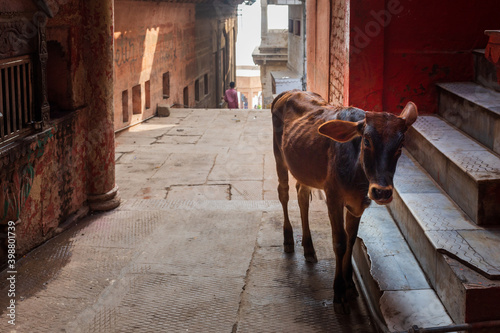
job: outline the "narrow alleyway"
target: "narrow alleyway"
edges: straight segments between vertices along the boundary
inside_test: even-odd
[[[175,109],[169,118],[155,118],[116,135],[116,181],[120,188],[122,203],[115,211],[91,215],[20,260],[18,264],[16,326],[8,325],[6,318],[7,298],[0,298],[3,311],[0,332],[364,332],[374,331],[361,297],[351,305],[351,315],[335,315],[332,303],[334,265],[329,223],[324,203],[319,192],[315,193],[311,206],[311,227],[319,262],[315,264],[306,264],[302,254],[300,220],[293,182],[291,186],[290,212],[296,239],[296,253],[285,255],[282,248],[282,214],[276,191],[277,184],[272,146],[271,116],[269,110],[221,110]],[[7,277],[5,271],[0,277],[4,282]]]

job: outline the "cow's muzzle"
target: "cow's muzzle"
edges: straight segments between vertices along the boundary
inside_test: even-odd
[[[377,185],[370,185],[369,190],[369,198],[373,200],[378,204],[380,205],[384,205],[388,204],[392,201],[393,187],[391,186],[385,186],[385,187]]]

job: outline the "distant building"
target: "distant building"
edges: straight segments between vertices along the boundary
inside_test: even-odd
[[[296,89],[302,90],[305,85],[305,60],[304,56],[305,42],[305,1],[295,0],[261,0],[262,13],[261,20],[261,35],[262,37],[260,46],[255,49],[253,56],[255,64],[259,65],[261,70],[261,75],[263,106],[269,108],[275,95],[287,90]],[[288,6],[288,19],[289,23],[288,30],[268,30],[268,5],[281,5]]]
[[[260,77],[260,70],[258,66],[237,66],[237,89],[240,96],[240,108],[246,108],[250,109],[262,107],[262,102],[261,97],[262,93],[262,89]]]

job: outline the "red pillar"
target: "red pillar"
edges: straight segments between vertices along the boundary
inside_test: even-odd
[[[113,0],[87,0],[86,4],[87,10],[86,35],[87,43],[86,63],[88,84],[86,94],[86,98],[89,104],[87,148],[87,168],[88,182],[87,189],[89,206],[91,210],[108,210],[116,208],[120,203],[118,188],[115,183],[115,156],[113,116],[114,109],[113,96],[113,61],[114,57],[113,46],[113,34],[114,30],[113,21]]]

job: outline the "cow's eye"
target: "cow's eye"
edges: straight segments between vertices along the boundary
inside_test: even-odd
[[[366,148],[370,148],[370,144],[369,140],[365,137],[363,140],[364,145]]]

